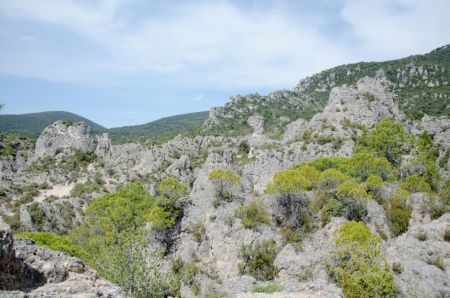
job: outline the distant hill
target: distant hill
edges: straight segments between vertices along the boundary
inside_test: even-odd
[[[82,121],[88,124],[91,128],[93,132],[97,133],[106,132],[106,128],[94,122],[79,115],[73,113],[61,111],[51,111],[47,112],[44,112],[14,115],[12,114],[0,114],[0,131],[5,132],[17,132],[35,136],[38,136],[44,129],[44,128],[58,120],[70,120],[74,122],[80,122]]]
[[[167,117],[145,124],[141,125],[112,128],[108,130],[112,142],[117,144],[120,143],[145,141],[153,143],[159,143],[174,137],[179,134],[187,134],[194,131],[199,133],[204,122],[208,117],[208,111],[200,112],[184,114]]]

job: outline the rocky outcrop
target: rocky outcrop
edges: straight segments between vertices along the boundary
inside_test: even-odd
[[[26,290],[41,286],[47,281],[43,274],[20,259],[20,256],[16,256],[12,234],[10,230],[6,229],[6,227],[0,227],[0,296],[2,295],[2,291],[11,291],[23,289]]]
[[[54,156],[59,153],[77,151],[88,153],[94,153],[98,144],[98,137],[92,133],[90,127],[83,122],[72,124],[66,124],[62,121],[56,121],[55,123],[47,127],[42,133],[36,142],[35,155],[37,157]]]
[[[35,245],[33,241],[26,239],[13,239],[11,232],[3,228],[0,232],[0,297],[122,297],[126,297],[122,290],[110,283],[102,279],[99,279],[94,271],[77,258],[67,256],[63,253],[49,250]]]
[[[399,110],[398,106],[394,101],[394,96],[387,91],[388,82],[384,79],[366,77],[358,81],[355,87],[334,87],[331,91],[329,101],[322,112],[315,115],[309,122],[302,119],[297,120],[289,124],[283,137],[285,143],[301,139],[304,134],[326,137],[351,139],[353,126],[371,128],[379,121],[384,118],[392,118],[397,121],[401,121],[405,118]]]

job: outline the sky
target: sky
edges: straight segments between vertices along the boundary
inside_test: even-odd
[[[262,94],[281,89],[292,89],[302,78],[337,65],[361,61],[382,61],[429,52],[433,49],[450,43],[450,1],[442,0],[207,0],[0,0],[0,102],[5,104],[2,114],[16,114],[55,110],[63,110],[79,114],[107,127],[141,124],[169,115],[208,110],[213,106],[223,105],[231,95],[258,92]]]

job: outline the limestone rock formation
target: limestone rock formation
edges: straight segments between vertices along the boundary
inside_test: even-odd
[[[33,241],[26,239],[13,239],[11,232],[3,227],[0,231],[0,297],[120,297],[126,297],[122,290],[109,282],[98,278],[95,272],[80,260],[76,258],[68,256],[60,252],[51,251],[35,245]]]
[[[57,121],[52,125],[51,125],[44,130],[36,142],[36,147],[35,151],[36,157],[52,156],[52,157],[59,153],[76,150],[87,153],[95,152],[98,143],[98,139],[91,131],[90,127],[86,124],[82,122],[73,124],[66,124],[62,121]]]

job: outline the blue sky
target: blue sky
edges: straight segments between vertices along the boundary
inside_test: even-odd
[[[145,123],[169,115],[205,110],[211,107],[224,104],[230,95],[254,92],[266,93],[274,90],[294,87],[301,78],[340,64],[361,61],[381,61],[429,51],[450,42],[450,0],[335,0],[306,0],[302,1],[264,0],[219,1],[159,0],[0,0],[0,102],[7,104],[2,113],[25,113],[52,110],[64,110],[80,114],[108,127]]]

